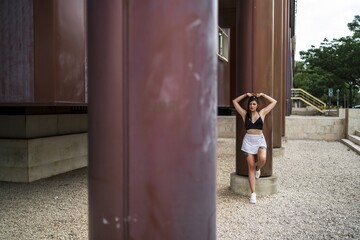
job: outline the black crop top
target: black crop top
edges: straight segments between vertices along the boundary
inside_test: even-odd
[[[245,119],[245,126],[246,130],[253,129],[263,130],[263,122],[261,116],[259,116],[257,120],[253,123],[252,123],[250,115],[247,112]]]

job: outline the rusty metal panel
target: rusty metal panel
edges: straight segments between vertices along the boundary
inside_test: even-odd
[[[56,102],[68,102],[85,103],[85,0],[57,0],[54,13],[56,28],[55,42],[56,46],[56,53],[54,57],[54,62],[56,66],[55,74],[56,78]]]
[[[30,0],[1,0],[0,3],[0,104],[8,103],[30,102],[33,100],[34,64],[33,33],[33,2]]]
[[[226,90],[223,97],[219,94],[218,105],[221,106],[228,106],[233,107],[232,103],[232,99],[236,98],[236,50],[237,46],[236,41],[236,0],[220,0],[219,3],[219,16],[218,23],[221,28],[229,28],[230,43],[229,62],[224,66],[219,65],[219,70],[220,70],[219,74],[221,74],[221,68],[224,68],[224,77],[226,81],[228,81],[224,87]],[[219,75],[218,81],[219,83],[219,91],[222,91],[221,86],[225,84],[221,79],[223,75]]]
[[[85,0],[51,0],[47,1],[39,0],[34,0],[35,43],[35,102],[40,103],[46,103],[59,105],[66,104],[82,104],[86,103],[85,74]]]
[[[54,42],[53,37],[54,39],[53,31],[54,21],[53,16],[54,0],[42,1],[44,0],[34,0],[34,20],[35,30],[34,35],[35,43],[34,41],[35,53],[35,80],[34,84],[35,92],[35,97],[34,102],[49,103],[55,102],[55,94],[54,67],[53,61],[54,55],[53,47]]]
[[[232,104],[232,100],[236,98],[236,88],[237,90],[236,83],[237,82],[236,79],[237,79],[236,75],[237,69],[236,65],[237,47],[237,43],[236,24],[232,24],[230,28],[230,75],[230,96],[229,103],[233,108]],[[236,12],[235,15],[236,17]]]
[[[274,87],[273,85],[274,98],[278,100],[277,106],[273,110],[273,148],[280,148],[282,145],[282,127],[285,122],[285,118],[283,112],[284,97],[283,94],[283,83],[284,85],[283,73],[284,69],[283,64],[283,43],[284,39],[283,34],[283,0],[275,0],[274,3]]]
[[[284,27],[284,63],[283,63],[285,68],[284,73],[284,77],[285,81],[284,86],[284,95],[285,99],[284,110],[285,115],[288,116],[291,114],[291,110],[292,106],[291,101],[291,90],[293,83],[292,84],[291,67],[292,67],[291,62],[292,62],[291,58],[290,43],[291,39],[290,18],[291,17],[290,12],[290,0],[284,0],[284,23],[283,21]],[[285,136],[285,125],[283,128],[283,136]]]
[[[221,107],[231,107],[230,103],[230,66],[229,62],[218,60],[218,74],[217,72],[218,80],[218,106]]]
[[[292,82],[289,82],[288,74],[289,72],[289,64],[290,40],[290,36],[291,32],[290,27],[290,11],[289,13],[290,7],[290,0],[284,0],[284,18],[283,22],[284,26],[284,58],[284,73],[283,71],[284,77],[284,99],[285,97],[284,112],[285,116],[287,116],[291,115],[292,108],[291,95]],[[284,137],[286,133],[285,130],[285,126],[284,124],[283,131],[283,135]]]

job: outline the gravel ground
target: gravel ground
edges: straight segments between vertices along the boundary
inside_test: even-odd
[[[28,184],[10,183],[0,182],[0,240],[42,240],[55,239],[59,240],[82,239],[87,239],[87,171],[84,167],[83,169],[78,170]]]
[[[217,179],[218,183],[217,196],[217,235],[219,240],[250,239],[360,239],[360,156],[355,153],[339,142],[291,140],[284,143],[284,156],[273,158],[273,173],[279,177],[278,187],[279,193],[266,197],[258,197],[257,205],[248,204],[248,198],[237,195],[229,190],[230,173],[235,170],[235,139],[218,139],[218,172]],[[29,184],[21,184],[0,182],[0,240],[87,239],[87,170],[85,168]]]
[[[249,204],[247,197],[240,197],[229,190],[229,174],[235,170],[234,157],[235,139],[218,139],[218,188],[217,193],[218,197],[217,230],[218,239],[224,240],[243,239],[360,239],[360,156],[339,142],[292,140],[284,143],[284,156],[273,158],[273,174],[278,176],[278,193],[267,197],[259,197],[256,205]]]

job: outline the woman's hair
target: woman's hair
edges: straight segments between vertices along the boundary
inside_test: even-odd
[[[249,99],[248,103],[249,103],[253,101],[256,101],[259,105],[259,101],[257,97],[256,96],[253,96],[249,97]]]
[[[251,96],[250,98],[249,96],[247,107],[247,112],[249,115],[250,111],[249,106],[252,101],[255,101],[259,106],[259,99],[255,96]]]

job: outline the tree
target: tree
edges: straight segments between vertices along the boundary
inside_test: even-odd
[[[342,89],[346,89],[349,95],[349,103],[354,104],[354,95],[359,91],[360,85],[360,16],[355,16],[353,22],[349,23],[348,26],[349,30],[353,32],[353,35],[344,37],[330,41],[325,38],[318,49],[313,46],[310,50],[300,52],[301,59],[304,59],[304,68],[308,75],[312,75],[310,88],[314,91],[313,85],[323,86],[323,93],[327,91],[327,88]],[[315,80],[314,76],[319,77]]]
[[[328,100],[327,93],[327,86],[326,88],[328,78],[327,78],[325,74],[320,71],[319,69],[315,68],[312,70],[307,69],[305,64],[303,63],[305,62],[297,61],[296,64],[294,78],[294,83],[293,81],[294,88],[300,88],[306,91],[320,99],[324,101],[324,102]]]

